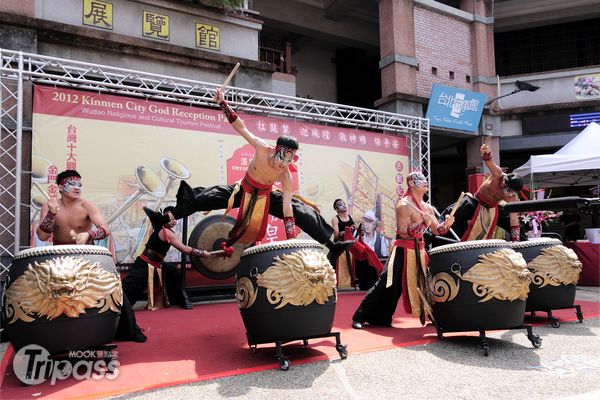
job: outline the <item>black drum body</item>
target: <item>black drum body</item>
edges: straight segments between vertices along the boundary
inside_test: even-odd
[[[245,250],[241,258],[240,265],[237,270],[236,289],[236,296],[246,331],[249,344],[253,344],[292,340],[330,334],[333,323],[336,303],[336,283],[334,270],[324,254],[320,243],[310,240],[287,240],[252,247]]]
[[[15,351],[29,344],[36,344],[43,347],[52,354],[73,350],[83,350],[113,341],[119,319],[123,296],[120,279],[110,252],[105,247],[82,245],[62,245],[29,249],[20,252],[14,257],[9,274],[10,281],[6,290],[6,299],[3,310],[7,333]]]
[[[529,282],[529,274],[522,256],[511,249],[508,243],[502,240],[481,240],[445,245],[432,249],[430,256],[430,285],[433,314],[440,329],[449,332],[494,330],[520,326],[524,320],[525,303]]]
[[[530,292],[526,302],[526,311],[536,311],[566,308],[570,307],[574,304],[577,283],[581,269],[581,265],[573,251],[563,246],[561,240],[548,238],[542,238],[521,242],[510,243],[513,249],[522,254],[532,274],[532,281],[530,285]]]

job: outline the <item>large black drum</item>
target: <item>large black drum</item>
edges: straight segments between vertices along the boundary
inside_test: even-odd
[[[576,285],[579,279],[579,275],[582,269],[582,265],[574,251],[562,245],[561,240],[548,238],[541,238],[528,241],[511,243],[512,248],[522,254],[532,275],[529,295],[526,302],[526,311],[533,311],[557,309],[571,307],[574,303],[576,291]]]
[[[528,294],[531,275],[522,256],[510,248],[509,244],[502,240],[480,240],[444,245],[430,250],[430,285],[433,314],[440,329],[449,332],[472,331],[481,331],[499,329],[506,329],[519,326],[523,323],[526,299]]]
[[[322,250],[322,246],[314,240],[287,240],[252,247],[245,250],[242,255],[240,265],[237,270],[236,289],[236,296],[246,331],[249,344],[256,344],[307,338],[331,333],[336,303],[336,283],[335,272]]]
[[[114,338],[120,314],[123,297],[121,282],[110,252],[105,247],[85,245],[61,245],[48,247],[34,248],[19,252],[14,258],[9,273],[9,282],[6,292],[6,299],[3,309],[8,336],[16,351],[29,344],[36,344],[43,347],[53,355],[64,351],[86,349],[111,342]]]

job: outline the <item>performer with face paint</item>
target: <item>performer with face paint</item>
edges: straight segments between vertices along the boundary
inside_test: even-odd
[[[93,240],[100,240],[110,235],[110,231],[107,222],[97,206],[92,202],[81,197],[82,183],[81,176],[76,170],[67,170],[58,174],[56,181],[61,198],[52,197],[42,206],[39,225],[36,231],[40,240],[46,241],[52,236],[54,245],[69,244],[93,244]]]
[[[456,222],[453,229],[458,236],[463,241],[491,239],[497,225],[509,232],[512,241],[526,240],[526,236],[521,232],[517,213],[506,213],[500,205],[504,202],[519,201],[518,193],[523,187],[521,178],[513,173],[507,174],[493,161],[491,151],[488,145],[484,144],[480,149],[482,159],[488,167],[490,174],[480,186],[474,195],[467,193],[459,205],[454,215]],[[455,205],[450,205],[443,211],[441,215],[449,215]],[[434,241],[434,245],[446,244],[448,242]]]
[[[435,216],[433,208],[428,204],[424,202],[423,197],[428,190],[428,182],[421,172],[413,172],[408,175],[407,180],[408,189],[406,195],[397,202],[396,209],[397,230],[395,240],[385,269],[374,286],[367,293],[353,316],[353,328],[362,329],[364,324],[384,326],[391,326],[392,317],[395,312],[398,301],[402,295],[404,308],[406,312],[420,319],[423,325],[425,322],[426,310],[429,306],[427,296],[426,270],[428,262],[423,242],[423,232],[428,228],[436,234],[446,234],[455,220],[449,215],[443,223],[439,223]]]
[[[297,159],[298,143],[294,137],[280,135],[275,146],[269,144],[249,131],[242,120],[226,102],[220,89],[217,89],[214,100],[218,103],[225,116],[234,129],[249,143],[255,148],[256,154],[249,164],[245,176],[241,182],[231,185],[219,185],[206,188],[200,187],[192,189],[185,181],[181,181],[177,196],[177,206],[168,216],[173,219],[179,219],[200,211],[226,209],[226,213],[233,208],[239,208],[237,220],[229,235],[228,241],[222,244],[223,250],[233,252],[231,246],[237,242],[252,244],[263,239],[267,227],[268,213],[283,220],[287,239],[296,238],[296,225],[314,239],[329,248],[332,259],[338,256],[347,245],[330,242],[333,230],[321,216],[316,206],[300,196],[292,193],[292,170],[296,170],[293,164]],[[273,185],[277,182],[281,182],[282,190],[274,190]],[[162,214],[154,217],[160,219]]]
[[[111,234],[105,218],[100,211],[97,205],[92,202],[81,197],[82,185],[81,175],[76,170],[65,170],[57,175],[56,181],[60,195],[59,199],[52,197],[42,206],[40,219],[40,223],[36,230],[39,240],[46,241],[52,237],[54,245],[78,244],[83,245],[88,244],[93,245],[94,240],[102,240]],[[139,342],[146,342],[146,337],[142,330],[137,324],[131,305],[124,295],[119,322],[115,339]]]

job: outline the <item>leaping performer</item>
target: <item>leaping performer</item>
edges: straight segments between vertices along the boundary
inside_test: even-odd
[[[428,183],[424,175],[419,172],[413,172],[408,175],[407,180],[408,189],[406,195],[399,200],[396,206],[397,231],[395,240],[385,269],[374,286],[367,293],[353,316],[353,328],[362,329],[364,324],[383,326],[391,326],[392,318],[402,294],[403,306],[406,312],[420,319],[423,325],[425,322],[425,317],[429,312],[428,290],[426,280],[426,271],[428,260],[423,241],[423,232],[429,227],[433,233],[442,235],[448,232],[454,221],[453,216],[446,216],[444,223],[439,223],[435,216],[433,207],[423,201],[423,196],[428,190]]]
[[[224,252],[231,254],[233,250],[232,245],[237,242],[252,244],[263,239],[267,225],[268,213],[283,220],[287,238],[296,238],[295,229],[296,225],[315,240],[329,248],[328,258],[334,266],[335,260],[349,244],[330,241],[334,229],[320,215],[317,206],[298,195],[292,193],[292,177],[291,170],[296,167],[292,164],[297,158],[296,154],[299,147],[297,139],[290,136],[281,136],[277,139],[276,146],[272,146],[249,131],[242,120],[224,99],[223,90],[217,89],[214,98],[232,126],[256,151],[254,158],[250,161],[244,178],[236,184],[191,188],[185,181],[181,181],[177,196],[177,206],[165,217],[159,214],[151,218],[155,220],[162,218],[180,219],[199,211],[226,209],[226,213],[233,208],[239,208],[237,220],[229,235],[229,239],[221,244]],[[282,190],[273,190],[274,182],[281,182]]]
[[[497,225],[509,232],[512,241],[526,240],[526,236],[521,233],[517,213],[507,213],[499,206],[504,202],[519,201],[518,192],[522,190],[523,186],[521,178],[513,173],[506,174],[493,160],[491,150],[487,144],[483,144],[480,149],[482,159],[489,168],[490,174],[480,186],[474,195],[467,193],[457,205],[451,205],[442,212],[442,216],[450,214],[454,208],[456,222],[453,229],[462,241],[491,239]]]

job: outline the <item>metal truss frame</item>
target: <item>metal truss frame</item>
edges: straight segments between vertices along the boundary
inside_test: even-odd
[[[22,171],[21,164],[21,143],[23,112],[23,81],[101,92],[208,107],[216,107],[212,99],[218,84],[204,82],[46,56],[0,49],[0,84],[3,90],[3,96],[0,100],[2,121],[2,139],[0,149],[0,156],[14,161],[2,167],[0,177],[10,175],[15,178],[15,183],[2,188],[3,194],[0,206],[0,215],[7,214],[15,217],[12,223],[0,223],[0,234],[11,231],[14,244],[9,247],[1,236],[0,252],[13,257],[20,249],[19,239],[21,224],[19,218],[21,205],[20,196]],[[226,93],[227,100],[238,111],[317,123],[380,131],[387,134],[405,136],[409,150],[411,170],[420,170],[430,180],[430,139],[429,120],[422,118],[295,97],[285,96],[266,92],[230,87]],[[4,141],[5,136],[11,139],[9,144]],[[0,264],[0,272],[8,266]],[[5,117],[11,124],[4,124]],[[5,191],[12,194],[4,196]]]

